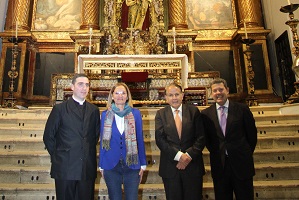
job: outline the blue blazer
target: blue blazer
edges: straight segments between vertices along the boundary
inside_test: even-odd
[[[125,133],[121,134],[117,128],[115,120],[113,120],[112,129],[112,133],[110,143],[110,150],[106,151],[108,150],[102,148],[103,132],[105,118],[106,116],[107,110],[106,110],[102,112],[101,119],[101,133],[100,146],[99,163],[99,167],[100,167],[105,170],[109,170],[114,168],[122,157],[125,162],[126,158],[126,150],[125,137]],[[138,149],[138,153],[139,157],[138,164],[128,166],[132,169],[140,169],[142,165],[146,165],[146,158],[144,141],[143,134],[142,119],[140,111],[137,109],[133,108],[132,111],[135,120],[136,136]]]

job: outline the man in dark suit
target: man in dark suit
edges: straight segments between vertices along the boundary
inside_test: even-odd
[[[253,200],[254,196],[253,185],[253,177],[255,174],[253,155],[257,141],[257,131],[254,118],[250,110],[247,105],[230,101],[228,99],[229,89],[225,80],[223,79],[216,79],[212,81],[211,86],[212,95],[215,103],[206,109],[202,111],[206,133],[206,145],[210,153],[211,172],[212,174],[214,187],[215,197],[216,200],[233,200],[233,192],[237,200]]]
[[[155,135],[156,143],[161,152],[159,170],[159,174],[162,178],[166,195],[166,199],[171,200],[198,200],[202,199],[202,186],[203,176],[205,173],[202,155],[202,151],[205,146],[204,130],[202,117],[197,107],[192,105],[182,104],[184,94],[183,94],[181,86],[174,83],[169,85],[165,89],[165,98],[169,105],[157,111],[155,119]],[[177,119],[179,124],[176,128],[176,123]]]
[[[52,110],[47,121],[43,138],[45,145],[51,157],[51,177],[55,179],[56,197],[57,200],[94,200],[94,187],[97,171],[96,150],[96,146],[98,142],[100,129],[100,116],[98,107],[86,101],[85,100],[89,90],[89,80],[85,74],[75,74],[72,80],[71,88],[73,92],[72,98],[60,104],[55,105]]]

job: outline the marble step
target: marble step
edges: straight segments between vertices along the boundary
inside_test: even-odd
[[[264,116],[258,115],[260,116],[254,116],[256,123],[257,126],[265,124],[298,124],[299,122],[299,116],[294,114],[289,114],[291,115],[276,115]]]
[[[267,136],[261,135],[263,136],[258,135],[257,146],[256,144],[256,149],[289,149],[297,147],[299,147],[299,134],[295,134],[297,135],[289,136],[270,136],[270,137],[266,135]]]
[[[25,119],[47,119],[52,109],[52,107],[41,107],[43,108],[30,109],[22,110],[14,109],[0,108],[0,119],[16,119],[20,120]],[[285,115],[286,113],[281,114],[283,113],[280,112],[281,106],[255,106],[250,108],[254,116],[268,116]],[[137,107],[141,112],[143,118],[146,119],[154,119],[155,116],[157,111],[163,107]],[[197,108],[201,111],[208,107],[208,106],[200,106]],[[107,108],[104,107],[99,107],[99,111],[101,112]]]
[[[3,138],[38,138],[42,139],[44,131],[44,125],[39,127],[5,127],[1,125],[0,126],[0,140]]]
[[[19,117],[23,115],[38,116],[48,116],[52,109],[52,107],[51,106],[45,107],[36,107],[32,106],[27,109],[18,109],[0,108],[0,118],[3,117],[11,117],[9,116],[15,117]],[[296,105],[294,104],[292,105],[276,105],[258,106],[254,106],[250,107],[250,109],[254,115],[265,115],[282,114],[281,110],[287,107],[288,107],[296,109]],[[164,107],[162,107],[138,107],[138,108],[144,116],[152,116],[160,109]],[[198,109],[201,111],[208,107],[209,106],[198,106]],[[99,110],[102,111],[106,109],[105,107],[99,107]]]
[[[297,124],[291,124],[279,125],[275,124],[271,125],[261,125],[257,126],[257,130],[258,138],[265,137],[271,137],[292,136],[298,136],[299,134],[299,123]],[[3,138],[39,138],[42,140],[43,135],[44,131],[44,125],[39,127],[3,127],[0,123],[0,140]],[[150,139],[154,140],[155,138],[155,132],[154,127],[148,127],[144,126],[143,131],[144,129],[144,138],[146,139]]]
[[[54,181],[50,176],[50,166],[16,166],[2,165],[0,169],[0,183],[10,183],[8,184],[17,183],[21,183],[25,184],[34,183],[38,184],[51,183]],[[256,174],[254,178],[255,181],[266,181],[289,180],[298,180],[299,163],[272,163],[270,164],[255,164]],[[147,167],[143,177],[142,184],[149,184],[162,183],[162,179],[158,174],[158,165],[153,165]],[[211,171],[210,166],[205,166],[206,173],[203,178],[204,183],[208,183],[212,182]],[[100,184],[105,182],[98,170],[98,177],[96,183]]]
[[[0,165],[25,166],[35,166],[33,165],[41,166],[50,165],[50,157],[46,150],[40,151],[16,151],[0,152]],[[256,149],[254,155],[254,159],[255,163],[265,163],[265,164],[274,162],[275,163],[290,163],[299,162],[299,155],[298,157],[299,148],[297,147],[287,149]],[[147,164],[152,165],[159,164],[160,154],[160,150],[156,150],[152,151],[146,151]],[[203,155],[204,163],[208,165],[209,163],[209,154],[207,150],[203,150]]]
[[[299,123],[295,124],[281,124],[263,125],[258,125],[257,127],[257,131],[258,137],[267,136],[269,137],[274,136],[284,136],[299,135]]]
[[[51,200],[55,200],[55,189],[53,183],[45,184],[10,184],[0,183],[0,190],[2,199],[17,200]],[[299,192],[299,181],[296,180],[292,181],[277,181],[254,181],[254,200],[298,200]],[[164,192],[163,184],[141,184],[139,188],[139,196],[138,200],[146,200],[153,199],[166,200]],[[108,200],[106,185],[102,184],[95,184],[95,200]],[[203,200],[214,200],[213,187],[212,183],[203,183]]]
[[[254,159],[255,163],[274,163],[278,162],[279,163],[290,163],[299,162],[299,158],[298,154],[299,150],[298,146],[293,148],[287,149],[256,149],[254,153]],[[160,156],[160,152],[158,151],[150,151],[152,152],[147,152],[147,161],[149,165],[156,164],[160,163],[159,162]],[[208,165],[210,163],[209,160],[209,155],[208,151],[203,151],[203,157],[204,163]]]
[[[258,137],[256,148],[257,149],[288,149],[292,148],[299,147],[299,134],[291,136],[276,136],[272,137],[266,136],[262,136]],[[159,150],[154,139],[150,138],[144,138],[146,149],[148,151],[152,151]]]
[[[28,119],[27,116],[23,119],[4,119],[2,118],[0,122],[1,126],[1,127],[6,128],[24,129],[29,128],[44,128],[46,123],[47,119],[36,118]],[[299,116],[297,115],[278,115],[276,116],[266,116],[258,117],[260,116],[255,117],[257,127],[265,125],[278,125],[280,126],[295,125],[299,123]],[[143,118],[143,128],[146,130],[154,130],[155,125],[155,121],[154,118],[150,119],[146,118]]]
[[[6,137],[0,136],[0,152],[24,151],[46,151],[45,146],[43,142],[42,137],[38,137],[30,136],[26,133],[27,137],[23,136],[19,137]],[[299,147],[299,135],[296,135],[292,136],[280,136],[270,137],[266,136],[260,137],[259,136],[257,144],[256,149],[288,149],[292,148]],[[144,138],[146,150],[147,152],[159,150],[159,149],[156,144],[155,140],[148,138],[145,135],[145,140]],[[99,149],[99,146],[96,148]]]

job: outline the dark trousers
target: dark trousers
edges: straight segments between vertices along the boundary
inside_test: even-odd
[[[235,176],[229,163],[229,157],[226,158],[226,159],[223,176],[221,178],[213,179],[215,198],[217,200],[233,200],[233,192],[235,195],[236,200],[252,200],[254,199],[253,178],[242,180],[239,179]]]
[[[95,180],[83,180],[85,181],[79,180],[59,180],[55,179],[56,197],[57,200],[94,200],[94,188]]]
[[[192,176],[192,174],[188,174],[183,170],[179,170],[177,174],[172,178],[162,178],[163,180],[166,197],[167,200],[201,200],[202,198],[202,194],[203,180],[202,176],[198,177],[199,176]]]

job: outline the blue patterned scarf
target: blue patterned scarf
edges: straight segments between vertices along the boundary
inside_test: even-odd
[[[103,135],[102,148],[106,149],[108,151],[110,148],[110,143],[112,131],[112,125],[114,118],[115,114],[116,114],[120,117],[124,117],[124,128],[126,147],[127,152],[126,153],[126,162],[128,166],[135,164],[138,164],[138,153],[136,136],[135,121],[134,116],[132,112],[132,107],[131,107],[126,103],[125,107],[123,111],[121,111],[116,107],[114,103],[113,103],[111,107],[107,110],[105,119],[104,124]]]

